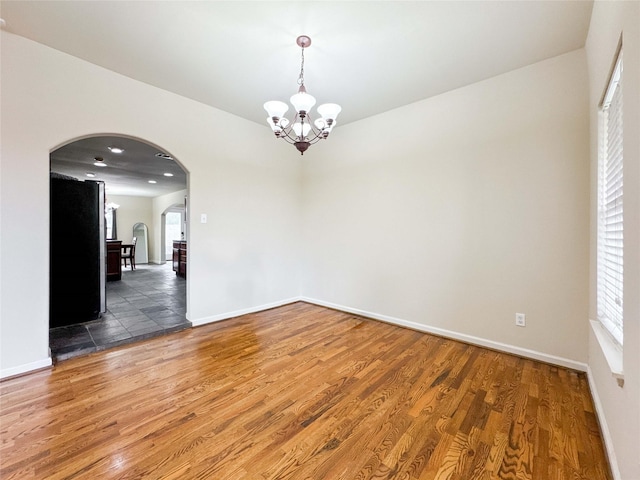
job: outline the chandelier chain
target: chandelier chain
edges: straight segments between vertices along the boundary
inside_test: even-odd
[[[304,47],[302,47],[301,50],[301,67],[299,77],[297,82],[299,86],[304,86]]]

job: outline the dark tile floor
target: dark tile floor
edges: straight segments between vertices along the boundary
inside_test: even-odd
[[[188,328],[192,325],[186,318],[186,280],[175,275],[170,262],[163,265],[138,265],[135,271],[123,267],[122,280],[107,282],[107,311],[101,319],[81,324],[50,329],[50,346],[53,360],[58,361]]]

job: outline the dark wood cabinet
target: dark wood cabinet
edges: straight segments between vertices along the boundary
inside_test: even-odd
[[[173,241],[173,252],[172,259],[173,269],[176,273],[176,275],[186,278],[187,264],[187,245],[186,241]]]
[[[178,272],[179,268],[180,251],[179,246],[180,242],[175,242],[174,240],[173,244],[172,261],[172,265],[173,271]]]
[[[106,281],[121,280],[121,246],[122,242],[118,240],[107,240],[106,267]]]

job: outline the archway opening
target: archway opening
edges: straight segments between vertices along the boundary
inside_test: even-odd
[[[50,258],[50,348],[55,361],[192,326],[186,319],[187,279],[178,277],[165,262],[163,231],[163,214],[169,206],[174,205],[176,197],[188,197],[188,172],[164,149],[141,139],[119,135],[93,135],[69,141],[50,152],[51,191]],[[135,228],[142,224],[149,227],[145,229],[146,256],[136,255],[125,265],[122,257],[137,239]],[[77,310],[80,298],[90,298],[90,306]],[[75,190],[90,190],[87,195],[79,197]],[[58,192],[63,192],[61,199],[57,199]],[[76,217],[71,224],[66,220]],[[82,263],[73,259],[83,258]]]
[[[162,240],[161,251],[164,252],[164,261],[172,261],[173,257],[173,243],[177,241],[186,241],[186,205],[187,197],[182,205],[177,203],[168,207],[161,215],[161,236]]]

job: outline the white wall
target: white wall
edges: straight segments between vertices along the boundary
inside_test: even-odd
[[[154,239],[153,228],[153,221],[152,198],[145,197],[118,195],[112,195],[107,192],[107,202],[112,202],[119,205],[116,215],[117,231],[117,238],[125,243],[131,242],[133,235],[133,226],[138,223],[143,223],[147,225],[148,235],[147,243],[148,245],[148,254],[147,258],[151,261],[151,254],[153,250],[153,243]],[[136,252],[136,261],[140,263],[138,259],[145,257],[140,255],[139,249],[142,248],[139,240]]]
[[[125,243],[131,242],[133,234],[133,226],[137,223],[143,223],[147,225],[149,237],[148,240],[150,252],[154,238],[154,234],[152,230],[153,222],[153,210],[152,206],[153,200],[149,197],[144,197],[117,195],[112,195],[107,193],[107,202],[113,202],[119,205],[116,216],[117,226],[117,238]]]
[[[607,83],[621,33],[623,35],[624,61],[623,87],[624,159],[624,344],[623,352],[624,386],[620,387],[612,375],[599,343],[592,331],[589,341],[589,362],[591,387],[599,407],[607,442],[612,457],[615,477],[626,480],[640,480],[640,381],[640,157],[640,2],[595,2],[586,47],[590,85],[589,107],[591,123],[591,225],[590,319],[596,319],[596,225],[598,106]]]
[[[188,273],[188,318],[195,322],[227,316],[236,312],[278,303],[298,295],[297,252],[299,217],[299,158],[289,152],[286,145],[275,144],[269,129],[237,117],[117,74],[2,30],[1,130],[0,229],[2,241],[0,245],[0,376],[4,377],[48,365],[49,199],[49,151],[72,140],[98,134],[126,135],[153,144],[177,159],[190,175],[190,265]],[[209,214],[209,224],[194,223],[192,216],[201,213]]]
[[[586,64],[584,50],[580,50],[336,129],[331,138],[315,148],[324,150],[322,162],[306,160],[303,173],[303,245],[302,292],[305,297],[436,330],[440,329],[497,346],[508,345],[566,360],[565,364],[583,366],[587,358],[589,191],[589,168]],[[515,327],[515,312],[527,314],[527,328]]]

